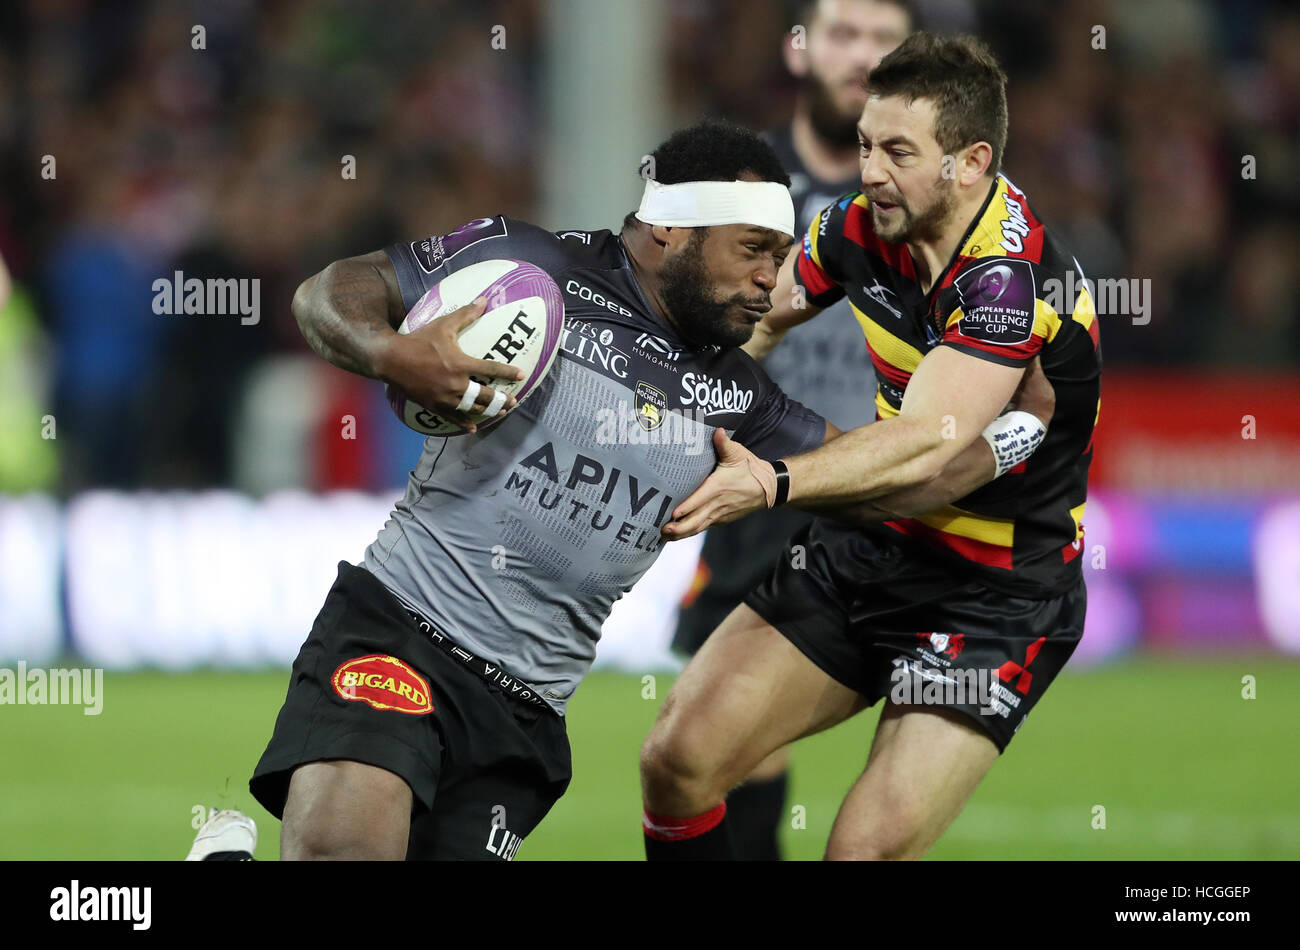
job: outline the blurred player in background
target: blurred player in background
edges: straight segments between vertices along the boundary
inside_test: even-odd
[[[805,232],[814,215],[836,198],[859,187],[857,123],[866,99],[864,80],[868,72],[907,36],[913,25],[910,4],[904,0],[799,0],[791,6],[793,18],[783,49],[786,65],[800,83],[791,125],[766,135],[789,174],[799,230]],[[843,430],[855,428],[875,420],[873,369],[861,329],[846,300],[833,305],[817,319],[793,328],[762,364],[770,376],[792,398],[815,409]],[[684,600],[672,647],[693,656],[710,633],[766,575],[787,549],[788,539],[813,516],[793,508],[783,508],[712,528],[706,534],[695,579]],[[783,748],[767,757],[727,799],[728,820],[740,860],[779,860],[778,830],[787,794],[789,751]]]

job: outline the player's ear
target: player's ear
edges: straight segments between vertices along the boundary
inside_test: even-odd
[[[650,234],[655,243],[662,249],[666,249],[675,244],[674,231],[679,231],[680,229],[657,224],[651,226]]]
[[[966,188],[976,184],[987,173],[992,161],[992,148],[989,143],[980,141],[962,150],[958,163],[957,172],[959,184]]]
[[[651,236],[664,253],[677,253],[690,241],[694,228],[686,227],[677,227],[658,225],[651,225]]]

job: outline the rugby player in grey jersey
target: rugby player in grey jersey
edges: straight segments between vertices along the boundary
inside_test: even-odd
[[[479,306],[464,307],[407,336],[393,330],[427,289],[468,264],[497,257],[528,261],[552,275],[565,296],[563,350],[538,390],[497,424],[457,437],[429,437],[405,493],[359,567],[345,562],[293,667],[288,695],[250,784],[254,796],[283,822],[281,857],[293,859],[509,859],[568,786],[571,759],[564,723],[565,707],[593,660],[600,628],[612,605],[654,563],[672,508],[700,485],[716,463],[710,440],[726,432],[763,459],[805,451],[840,433],[818,414],[787,398],[739,347],[768,308],[777,273],[793,242],[794,216],[785,173],[771,148],[745,129],[710,122],[678,132],[654,152],[657,177],[620,231],[548,231],[503,215],[479,218],[449,233],[335,263],[302,284],[294,300],[294,314],[313,349],[336,366],[395,385],[438,414],[453,414],[473,375],[510,378],[514,368],[471,359],[456,346],[457,332],[482,313]],[[994,476],[993,452],[981,443],[913,497],[892,499],[895,507],[924,511],[966,493]],[[495,393],[484,385],[473,408],[485,410]]]

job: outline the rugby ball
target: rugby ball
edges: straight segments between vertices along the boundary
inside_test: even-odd
[[[508,259],[493,259],[472,264],[447,276],[424,294],[404,319],[397,332],[407,334],[484,296],[488,307],[483,315],[458,335],[458,343],[468,356],[520,366],[525,372],[524,380],[495,380],[474,376],[476,382],[514,396],[520,404],[534,391],[551,368],[561,344],[564,315],[562,292],[550,275],[531,263]],[[407,427],[428,435],[447,436],[466,434],[463,428],[408,398],[400,389],[388,383],[385,393],[395,413]],[[478,413],[471,416],[476,423],[500,421],[507,413],[501,413],[491,420]]]

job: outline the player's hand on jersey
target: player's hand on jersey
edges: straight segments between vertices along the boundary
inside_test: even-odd
[[[1045,426],[1049,426],[1054,413],[1056,399],[1054,389],[1043,371],[1040,358],[1036,356],[1029,365],[1011,401],[1015,409],[1029,412],[1036,416]]]
[[[457,343],[459,334],[487,311],[487,299],[479,298],[471,303],[436,319],[409,334],[399,335],[388,350],[384,380],[397,386],[415,402],[472,432],[477,429],[470,415],[484,412],[497,393],[491,386],[483,385],[472,405],[466,411],[456,411],[473,377],[519,381],[525,376],[521,368],[500,362],[473,358],[464,352]],[[514,408],[518,400],[510,395],[502,407],[503,412]]]
[[[771,464],[757,457],[742,445],[728,438],[724,429],[717,428],[713,436],[713,443],[719,459],[717,467],[700,486],[674,510],[672,520],[661,530],[666,540],[678,540],[698,534],[714,524],[730,522],[754,511],[770,507],[776,498],[777,482],[775,470]]]

